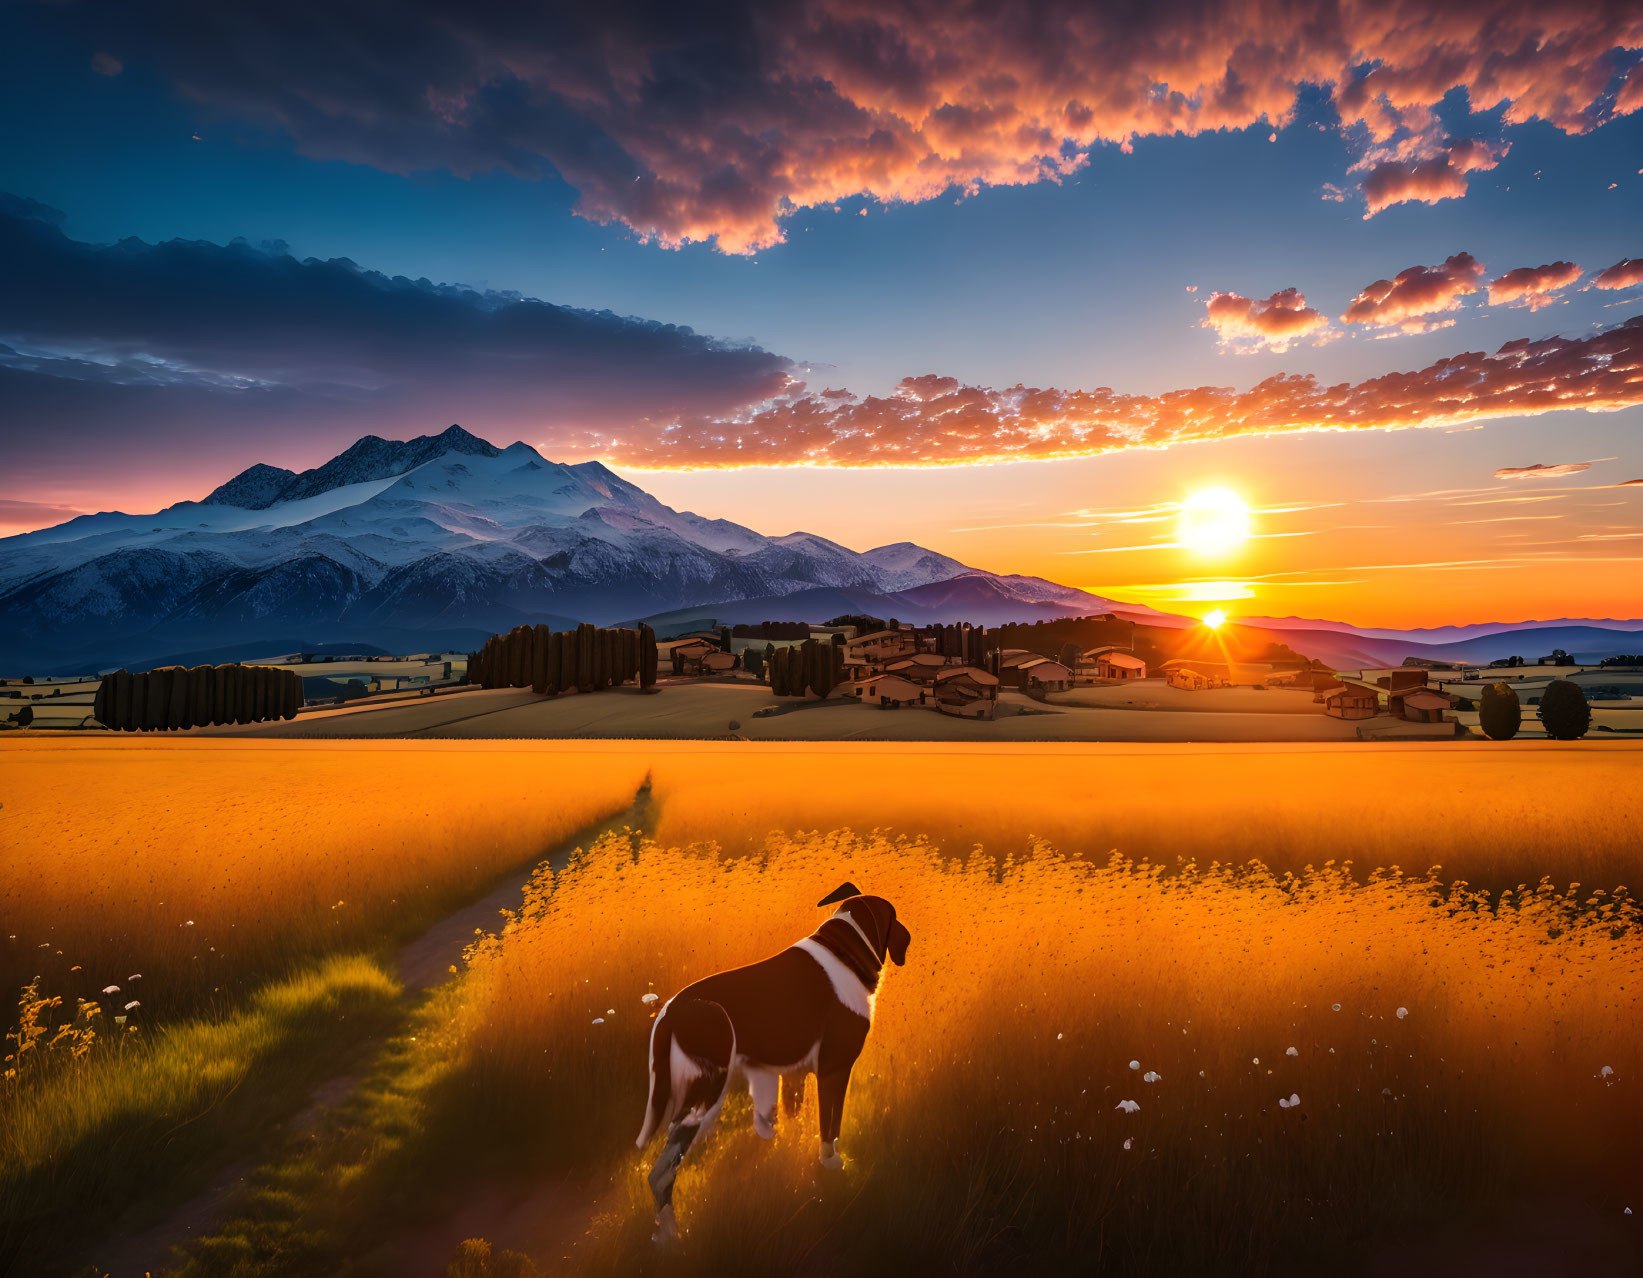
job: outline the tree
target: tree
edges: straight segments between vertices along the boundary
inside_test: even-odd
[[[1539,715],[1547,736],[1561,740],[1574,740],[1583,737],[1590,727],[1591,713],[1583,690],[1570,680],[1554,680],[1547,687],[1540,698]]]
[[[1616,654],[1610,657],[1604,658],[1600,663],[1601,668],[1643,666],[1643,655]]]
[[[741,655],[743,668],[755,678],[762,678],[764,667],[764,651],[754,646],[748,646]]]
[[[1555,648],[1543,664],[1550,664],[1556,666],[1571,666],[1575,664],[1574,658],[1564,649]]]
[[[1524,666],[1526,662],[1522,656],[1516,655],[1494,660],[1488,663],[1490,668],[1515,668]]]
[[[1498,682],[1484,689],[1479,703],[1480,725],[1485,734],[1492,740],[1510,740],[1518,734],[1522,717],[1519,699],[1515,691],[1507,684]]]

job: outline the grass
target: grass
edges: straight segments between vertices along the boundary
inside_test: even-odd
[[[506,1147],[509,1131],[532,1132],[545,1166],[572,1167],[598,1187],[581,1247],[558,1273],[619,1273],[654,1263],[641,1163],[628,1145],[642,1111],[648,1014],[640,996],[779,950],[820,921],[812,902],[844,877],[892,899],[915,937],[907,966],[889,973],[869,1045],[855,1073],[842,1145],[853,1164],[835,1181],[815,1169],[814,1109],[767,1148],[749,1132],[744,1105],[727,1110],[727,1129],[679,1185],[683,1245],[659,1273],[983,1271],[1087,1264],[1113,1273],[1196,1272],[1357,1264],[1456,1221],[1483,1229],[1504,1204],[1575,1197],[1605,1228],[1622,1229],[1622,1207],[1643,1200],[1639,1020],[1643,937],[1630,899],[1543,889],[1500,899],[1383,871],[1361,883],[1331,866],[1301,876],[1185,867],[1172,876],[1123,860],[1101,866],[1042,847],[1023,860],[949,859],[927,843],[840,834],[771,840],[755,857],[728,861],[712,848],[646,847],[636,860],[605,847],[538,891],[507,933],[476,950],[457,1024],[476,1140]]]
[[[202,1172],[228,1150],[255,1150],[267,1129],[304,1100],[307,1090],[347,1065],[350,1049],[392,1023],[400,990],[394,978],[365,956],[337,956],[257,991],[232,1015],[187,1021],[142,1033],[118,1031],[68,1068],[34,1068],[29,1062],[3,1086],[6,1120],[0,1127],[0,1200],[8,1205],[0,1229],[0,1270],[35,1273],[62,1262],[67,1241],[86,1234],[88,1218],[104,1231],[137,1223],[157,1190],[168,1199],[198,1185]]]

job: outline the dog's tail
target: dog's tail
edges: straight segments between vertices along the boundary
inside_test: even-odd
[[[682,1111],[699,1109],[705,1113],[721,1100],[728,1086],[735,1049],[735,1031],[727,1013],[719,1004],[701,999],[688,998],[667,1003],[653,1024],[649,1054],[650,1087],[645,1119],[636,1144],[642,1150],[658,1129],[666,1126]]]

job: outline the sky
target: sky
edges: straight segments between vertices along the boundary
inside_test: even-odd
[[[498,444],[523,439],[556,459],[601,458],[669,503],[778,534],[803,528],[859,549],[909,539],[991,571],[1024,572],[1178,612],[1321,617],[1383,627],[1643,614],[1643,375],[1643,10],[1632,4],[1164,4],[1141,6],[873,3],[561,6],[119,3],[61,0],[20,6],[0,59],[0,535],[103,509],[148,510],[203,494],[247,465],[315,466],[366,432],[404,439],[458,423]],[[1242,502],[1232,535],[1182,539],[1182,504],[1222,488]]]

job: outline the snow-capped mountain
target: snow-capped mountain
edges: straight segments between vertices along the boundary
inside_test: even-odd
[[[325,464],[300,474],[273,465],[254,465],[205,496],[146,515],[107,513],[80,517],[56,527],[0,540],[0,671],[81,670],[294,636],[311,643],[350,641],[401,649],[471,645],[490,632],[524,622],[621,621],[675,610],[765,600],[784,618],[780,600],[895,596],[906,619],[995,622],[1105,611],[1113,602],[1037,578],[990,574],[907,542],[858,552],[804,531],[772,538],[729,521],[674,510],[596,462],[556,464],[521,442],[501,449],[455,426],[441,434],[400,442],[367,436]]]

